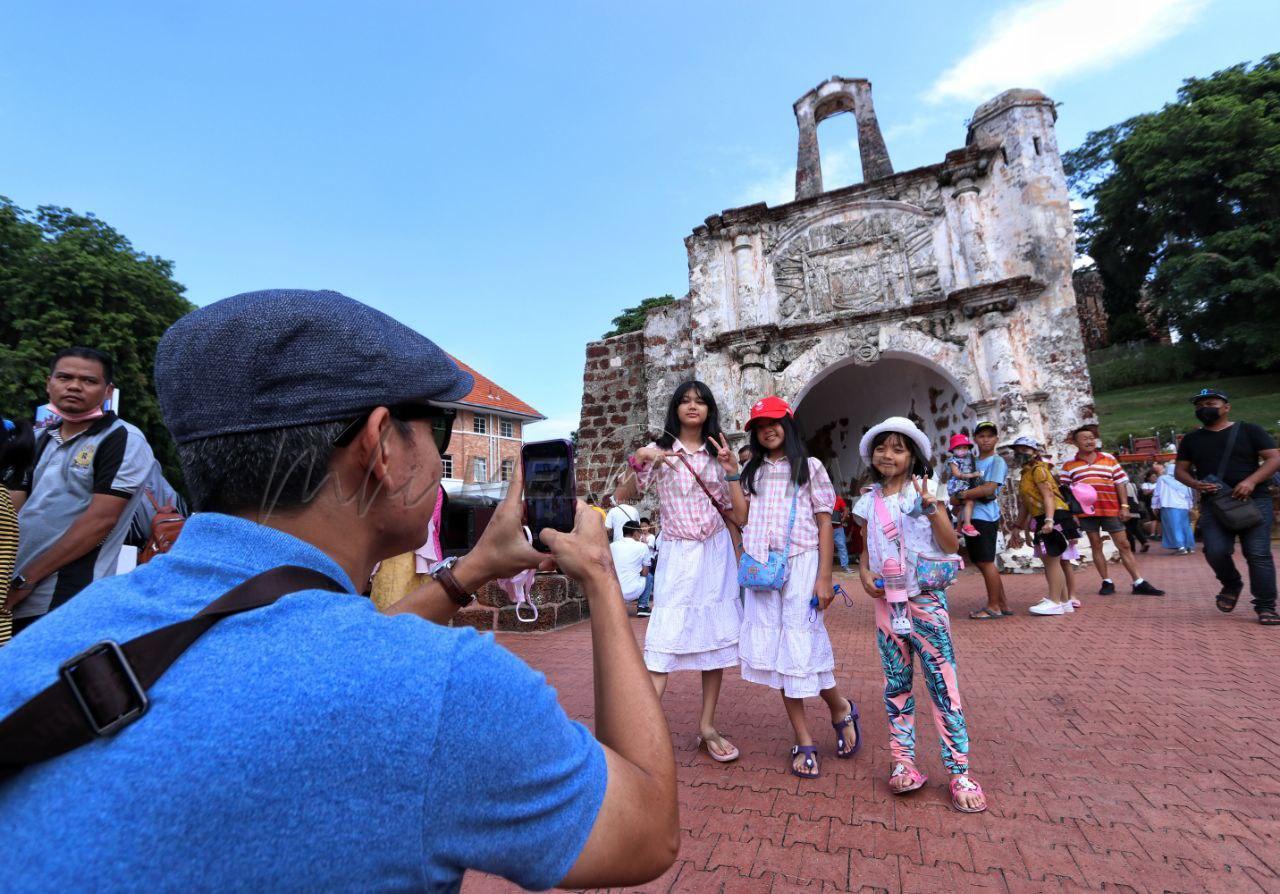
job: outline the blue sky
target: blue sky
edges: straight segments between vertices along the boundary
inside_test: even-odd
[[[1040,87],[1060,102],[1059,144],[1072,149],[1088,132],[1171,100],[1181,80],[1280,50],[1280,4],[1272,0],[1042,0],[1018,3],[912,2],[892,11],[887,4],[667,3],[432,4],[421,2],[258,2],[14,4],[0,25],[0,192],[22,205],[57,204],[99,214],[145,251],[171,259],[190,299],[200,305],[242,291],[270,287],[333,288],[372,304],[423,332],[551,417],[529,436],[557,436],[577,426],[584,343],[602,334],[619,310],[651,295],[688,289],[683,237],[709,214],[753,201],[787,199],[796,160],[792,101],[832,74],[869,78],[893,163],[900,170],[934,162],[964,142],[964,122],[978,103],[1007,87]],[[825,121],[820,131],[827,188],[858,180],[852,116]]]

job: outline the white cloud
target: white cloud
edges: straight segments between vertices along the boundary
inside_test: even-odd
[[[1004,8],[982,30],[985,39],[935,80],[925,97],[931,102],[986,100],[1012,86],[1048,89],[1071,77],[1103,69],[1137,55],[1184,30],[1195,21],[1210,0],[1037,0]]]

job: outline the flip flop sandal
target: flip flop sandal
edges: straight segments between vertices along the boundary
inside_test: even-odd
[[[970,620],[982,620],[1001,619],[1006,615],[999,611],[994,611],[988,608],[984,608],[968,614]]]
[[[1244,588],[1233,592],[1225,589],[1215,596],[1215,603],[1218,610],[1224,613],[1228,613],[1233,611],[1237,604]]]
[[[712,759],[718,762],[725,763],[731,762],[737,759],[740,755],[739,749],[722,736],[717,733],[718,738],[730,747],[731,751],[725,755],[717,755],[710,747],[708,741],[700,736],[697,739],[697,747],[708,754]]]
[[[849,699],[850,710],[843,719],[831,725],[837,734],[837,749],[836,756],[841,759],[851,759],[861,749],[862,743],[859,722],[859,713],[856,705]],[[853,747],[848,752],[844,751],[846,741],[842,731],[850,725],[853,727],[855,740]]]
[[[890,785],[890,792],[897,795],[904,795],[915,791],[921,788],[926,784],[928,777],[913,766],[900,762],[895,765],[889,780],[906,775],[910,780],[909,786],[899,789],[895,789]]]
[[[967,813],[979,813],[987,810],[987,805],[983,791],[980,785],[969,778],[966,773],[961,775],[952,777],[950,784],[950,793],[952,805],[957,811]],[[969,808],[962,806],[959,800],[959,795],[975,793],[983,800],[981,806],[976,808]]]
[[[811,746],[795,745],[791,750],[791,760],[789,764],[790,772],[797,777],[809,779],[815,779],[821,776],[817,761],[817,746]],[[796,769],[794,758],[801,754],[806,755],[802,765],[811,772],[801,772]]]
[[[1276,626],[1280,625],[1280,615],[1273,611],[1264,611],[1258,613],[1258,622],[1264,626]]]
[[[1005,617],[1014,616],[1015,612],[1011,610],[1004,610],[1000,612],[1000,615]]]

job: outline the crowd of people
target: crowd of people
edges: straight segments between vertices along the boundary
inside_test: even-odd
[[[781,765],[799,778],[819,778],[825,755],[850,761],[863,746],[860,709],[841,689],[825,614],[847,594],[834,573],[856,568],[858,589],[874,602],[875,630],[864,646],[881,664],[890,749],[887,788],[904,797],[928,784],[916,761],[915,679],[922,680],[932,708],[953,808],[983,812],[988,798],[974,775],[947,594],[966,554],[985,582],[988,604],[968,617],[987,621],[1012,616],[997,565],[1000,540],[1030,545],[1044,566],[1046,595],[1029,610],[1042,617],[1078,610],[1077,544],[1087,539],[1103,596],[1117,592],[1102,549],[1108,536],[1138,596],[1164,595],[1143,573],[1127,534],[1144,503],[1170,551],[1193,552],[1195,507],[1205,557],[1220,581],[1217,609],[1233,611],[1245,585],[1231,555],[1239,538],[1259,622],[1276,625],[1271,489],[1280,451],[1260,426],[1231,420],[1227,395],[1207,388],[1192,398],[1201,427],[1182,438],[1175,461],[1134,483],[1088,425],[1071,433],[1075,455],[1056,469],[1044,444],[986,421],[950,436],[944,458],[912,419],[894,415],[868,428],[857,445],[866,476],[845,486],[808,452],[791,407],[779,396],[754,394],[743,447],[732,448],[710,387],[691,380],[673,390],[661,435],[626,458],[627,473],[604,507],[579,504],[573,531],[536,532],[550,553],[536,551],[524,529],[520,473],[467,555],[428,562],[414,589],[386,605],[363,597],[378,562],[418,551],[439,525],[439,486],[454,416],[446,407],[470,391],[472,379],[429,339],[343,294],[289,290],[240,294],[192,312],[168,330],[156,351],[155,387],[195,511],[170,549],[126,575],[113,571],[143,495],[165,487],[142,433],[104,408],[114,379],[110,357],[89,348],[69,348],[52,359],[47,389],[53,424],[37,433],[17,418],[0,427],[0,579],[13,637],[0,652],[0,804],[10,836],[0,887],[16,891],[37,876],[48,890],[105,887],[349,888],[380,884],[456,891],[467,868],[494,873],[529,888],[631,885],[657,877],[674,861],[680,842],[674,752],[661,702],[672,673],[698,671],[702,687],[698,745],[716,763],[738,760],[742,749],[716,724],[725,668],[778,693],[793,742]],[[545,679],[475,630],[443,626],[489,581],[511,581],[554,566],[578,581],[590,605],[595,733],[567,717]],[[804,706],[819,698],[833,733],[815,735]],[[628,619],[628,604],[648,619],[641,650]],[[651,520],[635,507],[643,494],[657,506]],[[218,861],[190,859],[216,848]]]

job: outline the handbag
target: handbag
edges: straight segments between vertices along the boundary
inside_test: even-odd
[[[138,553],[137,564],[141,565],[158,555],[169,552],[181,531],[187,518],[172,503],[160,505],[150,488],[144,488],[145,494],[152,506],[154,511],[151,522],[151,530],[147,543]]]
[[[1204,498],[1219,521],[1229,530],[1235,532],[1245,531],[1262,523],[1262,513],[1252,499],[1239,500],[1232,496],[1232,488],[1226,484],[1222,477],[1224,473],[1239,431],[1239,423],[1232,425],[1225,449],[1216,474],[1212,479],[1205,479],[1218,485],[1218,489]]]
[[[769,550],[766,559],[762,561],[752,557],[744,548],[738,564],[738,584],[744,588],[782,591],[788,576],[788,559],[790,540],[796,513],[796,505],[799,489],[797,486],[791,501],[786,539],[782,550]]]
[[[919,590],[944,591],[954,583],[963,567],[963,560],[957,555],[911,553]],[[880,487],[873,489],[873,502],[878,521],[887,540],[897,545],[900,561],[905,568],[909,552],[905,547],[901,532],[893,521],[881,494]]]

